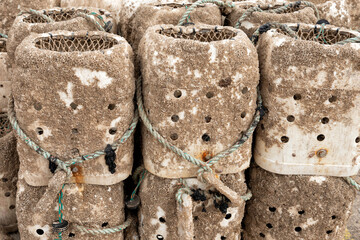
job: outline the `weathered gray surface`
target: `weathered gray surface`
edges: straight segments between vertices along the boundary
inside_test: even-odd
[[[356,240],[360,239],[360,193],[358,192],[357,191],[357,196],[353,204],[351,216],[350,216],[347,227],[351,237],[349,235],[349,239],[344,239],[347,240]],[[360,180],[360,177],[358,176],[359,177],[354,177],[355,181],[356,179],[359,184]]]

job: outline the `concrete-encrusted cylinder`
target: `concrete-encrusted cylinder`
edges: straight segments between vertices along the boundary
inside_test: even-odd
[[[38,11],[54,20],[55,21],[50,23],[41,17],[30,13],[23,13],[16,18],[12,27],[9,33],[9,37],[7,45],[7,49],[12,65],[15,60],[15,51],[18,45],[31,33],[46,33],[59,30],[74,31],[84,30],[91,31],[97,30],[96,25],[92,22],[80,16],[77,16],[78,13],[83,13],[87,14],[94,13],[98,14],[103,20],[106,23],[110,21],[112,25],[110,32],[116,33],[116,24],[113,18],[109,12],[102,9],[94,8],[55,8],[51,9],[41,10]],[[89,17],[101,23],[103,22],[93,14]]]
[[[271,13],[266,10],[274,10],[278,8],[283,7],[283,5],[271,5],[263,4],[259,5],[259,2],[255,3],[246,1],[236,3],[230,14],[229,13],[225,20],[225,25],[230,26],[235,26],[240,17],[250,8],[255,6],[260,8],[264,11],[260,12],[253,12],[246,18],[245,18],[238,27],[242,30],[250,37],[260,26],[269,22],[288,23],[303,23],[314,24],[317,22],[317,18],[314,9],[305,5],[301,4],[288,9],[283,13]]]
[[[240,239],[242,219],[244,215],[245,202],[239,206],[234,205],[226,200],[218,194],[216,190],[210,186],[199,181],[195,178],[189,178],[184,180],[193,192],[192,196],[192,212],[194,228],[194,239],[212,239],[221,240],[225,239],[234,240]],[[141,186],[139,195],[142,201],[139,213],[139,231],[141,239],[147,240],[154,239],[162,239],[175,240],[182,239],[178,227],[179,221],[177,215],[177,204],[175,195],[180,186],[178,180],[174,179],[164,179],[152,174],[147,174]],[[220,175],[220,179],[229,187],[238,193],[242,195],[246,194],[247,188],[245,182],[245,177],[242,171],[242,173]],[[223,210],[223,204],[227,204],[227,208]]]
[[[7,39],[3,38],[0,38],[0,89],[0,113],[3,112],[7,112],[8,98],[9,95],[11,91],[11,83],[9,80],[8,74],[9,62],[8,56],[6,51],[6,47]]]
[[[179,4],[175,3],[161,4],[154,4],[145,4],[140,6],[134,14],[134,17],[130,23],[130,27],[132,30],[128,39],[133,48],[135,53],[136,53],[140,41],[146,31],[149,27],[161,24],[168,24],[177,25],[179,21],[186,11],[187,8],[191,6],[191,4]],[[196,24],[218,25],[222,25],[222,18],[219,7],[213,4],[205,4],[199,6],[191,12],[188,22]]]
[[[250,171],[250,181],[249,185],[253,195],[252,199],[247,203],[244,221],[244,240],[255,240],[272,239],[277,240],[290,239],[299,240],[303,239],[310,240],[342,240],[346,229],[346,223],[350,214],[352,203],[356,195],[355,191],[343,178],[322,176],[302,176],[280,175],[268,172],[255,165]]]
[[[0,115],[0,229],[4,234],[8,232],[15,232],[17,229],[17,222],[15,210],[16,188],[17,179],[17,175],[19,167],[19,163],[18,156],[16,150],[16,138],[11,131],[12,130],[6,114],[2,113]]]
[[[62,239],[77,239],[81,240],[108,239],[117,239],[122,240],[124,236],[122,231],[115,233],[94,235],[82,232],[76,227],[77,225],[86,227],[88,229],[102,229],[111,228],[123,224],[125,218],[124,207],[124,200],[123,183],[122,182],[112,185],[104,186],[85,184],[66,184],[63,191],[63,218],[70,223],[69,229],[62,233]],[[20,169],[18,187],[16,208],[18,220],[18,225],[21,239],[35,240],[50,239],[58,239],[58,233],[53,232],[52,223],[59,219],[59,211],[58,196],[54,196],[54,200],[51,205],[51,211],[47,211],[42,223],[36,222],[32,219],[33,215],[33,209],[45,191],[47,187],[35,187],[28,185]]]
[[[16,66],[13,70],[12,80],[16,114],[20,127],[34,142],[54,156],[64,161],[72,158],[89,154],[99,150],[104,150],[107,145],[119,139],[129,127],[134,115],[133,99],[135,87],[132,49],[125,39],[119,36],[102,32],[87,32],[83,31],[75,32],[60,31],[50,34],[32,34],[21,43],[16,52]],[[116,169],[112,174],[105,160],[104,155],[77,165],[72,165],[74,174],[70,182],[84,183],[100,185],[112,185],[125,179],[131,173],[133,158],[133,138],[131,137],[116,150]],[[46,186],[52,174],[49,169],[49,161],[28,146],[20,137],[18,147],[20,162],[24,169],[23,174],[27,184],[34,186]]]
[[[256,106],[257,86],[259,78],[257,54],[253,45],[243,32],[229,27],[193,27],[175,27],[171,25],[150,27],[142,39],[139,49],[143,82],[143,94],[145,110],[154,128],[168,141],[194,157],[205,161],[221,151],[229,148],[242,136],[242,132],[246,132],[253,120]],[[166,178],[193,177],[197,175],[198,167],[182,158],[166,148],[155,139],[145,128],[143,134],[143,152],[145,168],[155,175]],[[240,172],[249,166],[251,154],[251,138],[236,151],[213,166],[214,171],[223,174]]]
[[[258,52],[260,61],[261,83],[261,92],[267,112],[258,129],[254,154],[255,160],[260,166],[269,171],[281,174],[297,174],[343,176],[349,176],[356,175],[360,168],[360,70],[360,43],[352,43],[341,45],[336,44],[346,39],[360,36],[357,32],[345,29],[302,24],[300,25],[290,25],[293,30],[297,30],[298,40],[275,30],[271,30],[261,35],[258,44]]]

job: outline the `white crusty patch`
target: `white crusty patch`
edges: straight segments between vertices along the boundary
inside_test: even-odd
[[[279,46],[283,45],[283,43],[287,40],[284,38],[276,38],[276,40],[274,44],[276,47],[281,47]]]
[[[74,66],[73,70],[75,71],[75,74],[79,79],[83,85],[88,86],[92,85],[94,84],[96,79],[98,80],[97,82],[97,86],[102,89],[105,88],[111,84],[113,80],[113,78],[109,77],[107,73],[103,71],[98,71],[92,70],[85,68],[75,68]]]
[[[319,220],[315,220],[312,218],[308,218],[306,223],[304,223],[300,226],[304,229],[305,229],[310,226],[315,225],[318,221]]]
[[[44,240],[48,240],[49,238],[48,239],[48,235],[50,232],[50,226],[48,225],[42,226],[38,225],[34,225],[32,226],[28,226],[27,229],[34,237],[35,235],[35,239]],[[37,234],[36,230],[38,229],[42,229],[44,232],[44,234],[42,235]]]
[[[241,23],[241,26],[247,29],[250,29],[254,27],[254,23],[253,25],[252,23],[248,21],[245,21]]]
[[[323,182],[326,181],[327,178],[323,176],[314,176],[310,177],[309,181],[319,183],[317,184],[322,185]]]
[[[159,206],[157,207],[156,218],[151,218],[151,224],[154,225],[159,225],[158,229],[157,229],[155,234],[152,239],[157,239],[156,236],[157,235],[159,234],[163,236],[165,240],[167,237],[167,227],[166,223],[163,223],[158,220],[162,217],[166,219],[165,216],[165,211]]]
[[[71,82],[68,82],[67,87],[66,93],[64,92],[59,91],[58,93],[60,97],[61,100],[65,103],[66,107],[70,107],[70,104],[74,101],[73,96],[73,91],[72,93],[73,85]]]
[[[209,54],[211,54],[210,57],[210,61],[208,62],[212,63],[216,62],[217,54],[217,50],[215,46],[210,43],[209,46]]]
[[[225,228],[229,226],[230,222],[235,221],[233,220],[237,219],[238,207],[229,207],[227,210],[227,214],[231,214],[231,217],[228,219],[224,218],[220,223],[220,226]]]

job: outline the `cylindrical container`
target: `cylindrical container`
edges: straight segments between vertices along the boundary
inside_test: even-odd
[[[16,51],[16,65],[13,69],[12,80],[16,117],[20,127],[31,140],[54,156],[63,161],[93,153],[99,150],[104,150],[108,144],[111,144],[120,138],[129,127],[134,117],[134,107],[133,100],[135,88],[132,48],[122,37],[102,32],[87,32],[83,31],[75,32],[60,31],[51,33],[33,34],[24,40]],[[119,146],[116,152],[115,168],[111,170],[103,155],[78,165],[71,165],[74,173],[81,168],[82,172],[79,177],[73,175],[71,182],[83,183],[99,185],[110,185],[118,183],[127,178],[131,171],[133,159],[133,139],[131,135],[128,140]],[[24,179],[30,186],[46,186],[52,174],[49,168],[49,161],[28,146],[23,139],[19,136],[18,147],[20,162],[24,169]]]
[[[74,31],[84,30],[91,31],[97,30],[95,21],[97,22],[111,32],[116,33],[116,24],[113,18],[109,12],[102,9],[94,8],[52,8],[54,9],[39,10],[38,12],[50,18],[55,22],[48,22],[42,17],[32,13],[27,12],[20,15],[16,18],[9,34],[9,38],[7,44],[7,48],[11,64],[13,64],[15,60],[15,51],[18,45],[31,33],[46,33],[59,30]],[[78,14],[85,14],[89,15],[89,19],[87,19],[82,16],[78,16]]]
[[[122,1],[122,3],[120,15],[120,29],[121,35],[128,40],[132,30],[129,24],[132,20],[134,18],[134,14],[139,7],[140,6],[147,4],[156,4],[177,3],[188,3],[192,1],[186,0],[125,0],[127,1]]]
[[[244,240],[259,240],[268,239],[279,240],[290,239],[299,240],[303,239],[310,240],[343,240],[346,227],[346,223],[351,211],[352,203],[355,197],[355,190],[344,179],[336,177],[318,176],[300,176],[280,175],[268,172],[257,166],[251,167],[250,178],[250,186],[253,196],[251,200],[247,203],[244,221]]]
[[[218,153],[232,146],[248,129],[253,120],[256,106],[257,88],[259,77],[258,61],[256,50],[248,38],[242,31],[227,27],[203,26],[175,27],[171,25],[150,27],[140,43],[139,53],[143,82],[143,94],[145,110],[152,125],[166,140],[192,156],[201,160],[206,161]],[[143,127],[143,156],[146,169],[157,176],[168,178],[193,177],[197,175],[198,166],[187,161],[163,146],[149,133],[147,129]],[[226,157],[213,166],[214,171],[222,174],[237,173],[248,168],[251,156],[251,137],[237,151]]]
[[[0,73],[1,71],[0,78],[0,113],[3,112],[7,112],[8,98],[10,94],[11,90],[11,83],[9,80],[8,73],[9,61],[8,56],[6,51],[6,47],[7,39],[3,38],[0,38]]]
[[[254,154],[255,160],[259,166],[269,171],[280,174],[295,174],[341,176],[349,176],[356,175],[360,169],[360,93],[360,43],[349,43],[342,46],[336,43],[349,38],[360,37],[359,33],[350,30],[318,25],[289,25],[296,33],[299,39],[295,39],[276,30],[271,30],[261,35],[258,42],[258,51],[260,63],[261,80],[261,92],[267,112],[258,129]]]
[[[299,4],[289,8],[285,11],[280,13],[273,13],[268,10],[275,10],[284,6],[285,5],[263,4],[258,2],[256,3],[246,1],[236,3],[230,14],[229,13],[225,21],[225,25],[230,26],[236,26],[239,20],[243,15],[247,11],[251,8],[256,7],[260,8],[262,11],[255,11],[251,13],[241,21],[240,20],[239,28],[245,32],[250,38],[253,34],[260,26],[269,22],[288,23],[305,23],[314,24],[317,22],[317,18],[316,13],[313,8],[309,7],[304,4]]]
[[[123,224],[125,218],[123,183],[122,182],[112,185],[104,186],[85,184],[66,184],[63,191],[63,218],[69,222],[69,228],[61,234],[63,240],[67,239],[71,240],[76,239],[82,240],[123,239],[123,231],[109,234],[100,234],[94,235],[82,232],[77,227],[77,225],[86,227],[88,229],[105,229],[114,227]],[[52,223],[59,219],[59,209],[58,196],[54,196],[54,200],[51,205],[51,211],[47,211],[43,220],[46,224],[37,223],[32,220],[33,214],[33,208],[37,203],[45,191],[47,187],[33,187],[28,184],[21,173],[19,177],[16,208],[18,220],[18,225],[21,239],[33,240],[48,239],[58,239],[58,233],[54,233]]]
[[[19,164],[18,156],[16,150],[16,139],[14,135],[11,131],[11,126],[7,118],[6,114],[1,113],[0,116],[0,231],[5,233],[10,232],[15,232],[17,229],[17,221],[15,211],[16,187]]]
[[[135,53],[137,52],[138,46],[141,39],[144,35],[147,29],[152,26],[163,24],[168,24],[177,25],[179,21],[191,4],[179,4],[175,3],[161,4],[152,3],[154,4],[145,4],[140,6],[134,14],[134,18],[132,20],[129,24],[132,31],[128,39],[133,48]],[[222,18],[219,7],[213,4],[205,4],[198,7],[191,12],[190,17],[187,21],[196,24],[218,25],[216,26],[222,25]]]
[[[46,0],[48,1],[40,0],[4,0],[0,1],[0,17],[1,21],[0,26],[0,33],[7,34],[9,31],[16,17],[19,13],[20,11],[27,10],[30,8],[37,9],[42,9],[47,8],[58,7],[60,3],[60,0]]]
[[[194,239],[219,239],[236,240],[241,239],[241,224],[244,214],[245,202],[239,206],[235,206],[219,194],[216,190],[194,178],[187,178],[185,182],[193,192],[191,196],[192,206],[192,211],[194,230]],[[174,179],[164,179],[152,174],[147,174],[141,186],[139,195],[142,201],[139,213],[139,231],[141,239],[147,240],[154,239],[162,239],[175,240],[182,239],[178,228],[179,222],[175,195],[180,186],[178,180]],[[219,177],[226,185],[243,196],[247,190],[244,173],[237,173],[235,174],[224,174]],[[189,232],[189,229],[184,230]]]
[[[120,18],[120,14],[122,3],[123,0],[61,0],[61,2],[60,6],[63,7],[93,7],[102,9],[106,9],[106,10],[111,12],[114,17],[116,21],[116,23],[119,23]]]

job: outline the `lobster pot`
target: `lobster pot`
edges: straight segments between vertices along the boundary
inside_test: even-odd
[[[143,82],[143,94],[145,110],[152,125],[167,141],[194,157],[206,161],[218,153],[231,147],[248,129],[253,120],[256,106],[257,86],[259,78],[258,63],[256,50],[251,42],[243,32],[229,27],[202,26],[176,27],[170,25],[150,27],[142,39],[139,49]],[[193,177],[197,175],[198,167],[182,158],[166,148],[149,133],[147,129],[143,127],[143,155],[145,168],[155,175],[166,178]],[[251,138],[236,151],[219,161],[213,168],[216,172],[224,174],[241,172],[249,166],[251,155]]]
[[[63,213],[64,219],[70,223],[68,230],[62,233],[62,239],[78,239],[85,240],[96,239],[100,240],[105,239],[123,239],[123,231],[115,233],[94,235],[80,231],[77,227],[77,225],[86,227],[88,229],[102,229],[111,228],[123,224],[125,218],[124,207],[124,200],[123,183],[121,182],[116,184],[108,186],[101,186],[85,184],[66,184],[63,191]],[[59,219],[59,208],[58,197],[54,195],[54,200],[51,206],[51,210],[45,213],[43,221],[47,224],[32,221],[33,212],[33,208],[37,203],[46,189],[46,187],[34,187],[27,184],[25,179],[19,175],[17,198],[17,211],[18,225],[21,239],[37,240],[44,239],[58,239],[58,233],[53,232],[52,223]]]
[[[0,114],[0,181],[0,232],[13,232],[17,230],[15,208],[16,190],[17,176],[19,165],[18,156],[16,152],[16,139],[14,135],[11,131],[11,127],[8,121],[6,114]]]
[[[240,17],[250,8],[255,6],[259,7],[264,11],[260,12],[253,12],[240,23],[239,28],[245,32],[250,38],[253,34],[260,26],[269,22],[288,23],[305,23],[314,24],[317,22],[317,18],[314,9],[303,4],[298,5],[288,9],[283,13],[271,13],[266,10],[274,10],[284,5],[274,5],[263,4],[259,5],[255,3],[247,2],[246,1],[237,3],[231,13],[226,17],[225,21],[225,25],[230,26],[235,26]]]
[[[138,46],[141,39],[149,27],[160,24],[170,24],[177,25],[182,16],[185,14],[186,9],[192,5],[190,4],[179,4],[175,3],[163,4],[156,4],[145,4],[140,6],[135,13],[133,19],[130,23],[130,27],[132,30],[130,34],[129,41],[133,48],[135,53],[137,52]],[[219,9],[217,5],[211,4],[206,4],[204,5],[200,6],[193,10],[188,21],[193,23],[198,24],[202,23],[210,25],[222,25],[222,17]]]
[[[63,161],[76,157],[87,155],[106,148],[107,144],[111,144],[120,138],[129,127],[134,115],[133,95],[135,90],[132,49],[122,37],[102,32],[87,32],[83,31],[75,32],[59,31],[52,34],[33,34],[24,40],[17,50],[16,61],[12,80],[14,91],[16,117],[21,129],[39,146]],[[128,177],[132,169],[133,153],[133,140],[131,136],[125,143],[121,144],[117,150],[115,163],[117,167],[111,171],[103,156],[72,166],[81,172],[81,183],[101,185],[111,185],[119,182]],[[23,139],[19,136],[18,147],[20,161],[24,169],[24,179],[30,186],[45,186],[52,175],[49,169],[49,161],[28,146]],[[71,182],[76,181],[73,176]]]
[[[116,34],[116,24],[113,18],[109,12],[98,8],[52,8],[54,9],[40,10],[40,12],[54,20],[54,22],[49,23],[43,18],[34,14],[28,13],[24,13],[16,18],[9,34],[9,38],[7,44],[7,48],[11,64],[13,64],[15,60],[15,51],[18,45],[31,33],[46,33],[58,30],[75,31],[83,30],[92,31],[97,30],[95,23],[88,20],[83,17],[76,15],[82,13],[90,15],[90,18],[97,21],[101,25],[103,25],[100,19],[101,17],[104,22],[109,24],[107,30]],[[97,18],[95,14],[97,14]]]
[[[258,44],[261,77],[261,93],[268,112],[262,121],[258,131],[254,156],[257,163],[266,170],[280,174],[296,174],[342,176],[349,176],[356,175],[360,168],[360,93],[360,44],[354,43],[340,45],[336,43],[359,35],[359,33],[344,29],[307,25],[293,26],[292,29],[297,30],[298,39],[291,38],[275,30],[271,30],[261,35]]]
[[[61,2],[60,6],[63,7],[93,7],[103,9],[105,9],[111,12],[115,19],[118,24],[120,17],[121,16],[119,16],[122,4],[122,0],[94,0],[61,0]]]
[[[341,178],[322,176],[300,176],[280,175],[268,172],[257,166],[251,167],[250,180],[250,186],[253,196],[251,200],[247,203],[246,209],[244,233],[244,240],[253,240],[272,239],[276,240],[291,239],[299,240],[303,239],[310,240],[326,239],[333,240],[343,240],[346,227],[346,222],[350,214],[352,203],[355,197],[355,190]]]
[[[193,239],[211,239],[220,240],[225,239],[233,240],[241,239],[241,222],[244,215],[245,202],[239,206],[234,206],[231,202],[227,202],[226,199],[217,194],[216,191],[206,184],[200,182],[195,178],[183,179],[192,191],[191,199],[192,205],[192,217],[191,222],[193,223],[194,235]],[[184,239],[181,232],[178,227],[179,223],[175,194],[180,187],[178,180],[161,178],[155,175],[147,174],[140,188],[139,195],[141,199],[141,206],[139,212],[139,231],[141,239],[147,240],[150,239],[164,239],[173,240]],[[245,194],[247,189],[245,181],[245,177],[243,173],[237,173],[235,174],[228,174],[220,175],[220,179],[229,187],[241,195]],[[189,232],[189,229],[184,230]]]
[[[124,38],[129,39],[130,34],[132,30],[130,26],[130,22],[131,22],[135,15],[134,15],[138,8],[141,6],[148,4],[157,4],[178,3],[189,3],[193,2],[189,0],[127,0],[123,0],[122,3],[120,15],[120,30],[121,34]],[[135,26],[136,28],[139,26]]]
[[[59,1],[61,0],[45,0],[47,1],[41,0],[2,0],[0,3],[0,17],[1,21],[0,26],[0,33],[7,34],[9,31],[16,17],[20,11],[27,10],[31,8],[34,9],[50,8],[59,6]]]
[[[8,66],[9,62],[8,57],[6,50],[6,44],[7,40],[4,38],[0,38],[0,73],[1,71],[0,78],[0,113],[3,112],[7,112],[8,98],[9,93],[10,95],[11,89],[11,84],[8,78]]]

